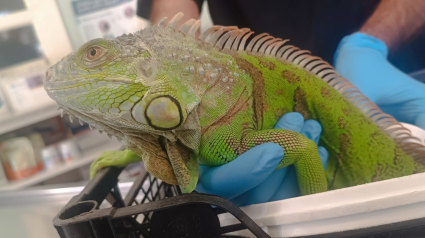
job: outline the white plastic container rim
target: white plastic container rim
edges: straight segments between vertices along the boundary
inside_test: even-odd
[[[422,173],[363,185],[295,198],[243,207],[242,210],[248,215],[272,237],[294,237],[323,234],[360,229],[411,220],[425,217],[425,173]],[[407,128],[425,145],[425,131],[413,125],[402,124]],[[227,225],[239,223],[232,215],[226,214],[219,215],[221,225]],[[255,237],[247,230],[242,230],[231,234]]]

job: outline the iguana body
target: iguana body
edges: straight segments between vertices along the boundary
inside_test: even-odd
[[[75,54],[69,55],[47,72],[46,91],[65,111],[106,132],[123,140],[129,150],[107,154],[93,165],[94,170],[107,166],[121,166],[142,158],[148,171],[166,182],[180,185],[186,193],[195,189],[198,176],[198,162],[206,165],[217,166],[227,163],[254,146],[268,142],[276,142],[284,148],[285,155],[278,169],[294,163],[300,187],[303,194],[313,193],[407,175],[422,171],[424,147],[405,141],[411,138],[410,133],[391,117],[383,113],[347,81],[336,74],[328,64],[292,46],[285,46],[285,42],[262,33],[247,43],[248,37],[252,34],[249,30],[216,26],[204,32],[198,41],[193,37],[199,26],[199,21],[190,20],[177,31],[175,27],[182,15],[178,14],[167,26],[159,25],[140,31],[134,35],[122,36],[112,40],[99,39],[88,42]],[[296,132],[272,129],[281,115],[292,111],[300,112],[306,119],[314,119],[320,122],[324,129],[319,142],[330,152],[326,179],[315,144]]]

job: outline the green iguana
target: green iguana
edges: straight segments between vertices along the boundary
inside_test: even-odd
[[[213,26],[196,39],[195,34],[200,26],[200,20],[189,20],[176,31],[177,24],[184,14],[179,13],[165,26],[165,19],[158,24],[133,34],[120,36],[115,39],[97,39],[89,41],[76,52],[69,55],[47,71],[45,89],[65,112],[121,140],[127,147],[126,151],[106,152],[91,166],[93,173],[106,166],[123,166],[143,159],[146,169],[153,175],[170,184],[179,184],[185,193],[195,190],[199,173],[199,163],[216,167],[229,162],[256,145],[268,142],[279,143],[286,153],[277,169],[294,164],[302,194],[309,194],[413,174],[424,171],[425,157],[425,147],[416,143],[408,130],[402,126],[392,117],[382,112],[346,80],[338,75],[329,64],[303,50],[290,45],[285,45],[286,41],[264,34],[252,38],[253,32],[246,28]],[[326,174],[323,168],[315,143],[296,132],[272,128],[282,115],[293,111],[300,112],[305,118],[318,120],[324,129],[319,142],[329,151],[329,160]]]

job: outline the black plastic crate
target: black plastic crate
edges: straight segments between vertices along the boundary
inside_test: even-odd
[[[88,184],[80,194],[72,198],[52,221],[61,238],[132,238],[193,237],[199,238],[204,237],[240,237],[238,236],[225,236],[226,233],[245,229],[249,229],[256,237],[270,237],[249,217],[237,206],[227,200],[217,196],[196,193],[186,194],[181,194],[178,187],[166,184],[144,171],[138,176],[124,199],[121,195],[117,184],[122,168],[111,167],[102,170]],[[415,238],[425,238],[425,218],[384,225],[376,227],[303,237],[332,238],[340,237],[373,238],[390,238],[394,237]],[[226,212],[230,213],[241,222],[238,224],[221,227],[217,215]],[[99,208],[100,204],[104,204],[109,203],[109,207]]]
[[[196,193],[186,194],[181,194],[178,186],[172,186],[161,181],[144,171],[138,177],[123,200],[117,184],[122,168],[110,167],[101,171],[88,184],[80,194],[72,198],[54,219],[53,223],[61,238],[74,238],[78,237],[91,238],[134,238],[143,237],[147,238],[174,237],[222,237],[227,233],[239,230],[248,229],[258,237],[270,237],[250,218],[237,206],[227,200],[217,196]],[[217,215],[226,212],[230,213],[242,223],[221,227]],[[99,208],[100,204],[104,205],[106,201],[111,207]],[[142,197],[140,201],[136,201],[138,196]]]

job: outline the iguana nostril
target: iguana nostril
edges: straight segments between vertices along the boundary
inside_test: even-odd
[[[51,68],[49,68],[46,72],[44,80],[44,82],[46,82],[50,81],[50,80],[53,76],[53,72]]]

